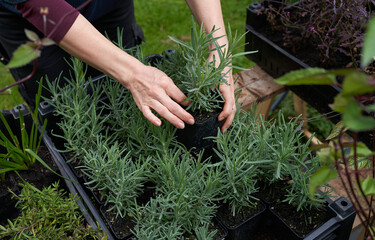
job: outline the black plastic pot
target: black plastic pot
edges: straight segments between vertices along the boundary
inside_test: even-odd
[[[253,239],[253,237],[255,237],[258,230],[263,223],[263,222],[266,218],[265,217],[265,213],[267,209],[261,202],[258,202],[257,209],[258,211],[244,221],[234,226],[229,226],[220,214],[220,207],[216,217],[217,221],[221,223],[227,230],[228,232],[228,237],[225,239],[234,240],[242,240]]]
[[[178,129],[176,132],[177,140],[181,143],[185,145],[189,149],[195,148],[192,151],[198,151],[213,145],[213,139],[209,138],[216,136],[219,130],[224,123],[224,119],[223,121],[218,121],[218,117],[220,113],[216,113],[207,119],[201,122],[196,123],[193,125],[185,124],[185,129]]]
[[[258,2],[251,4],[247,7],[246,39],[245,51],[252,51],[257,50],[258,52],[254,54],[247,55],[248,58],[253,61],[274,78],[280,77],[289,72],[295,70],[303,69],[312,67],[303,62],[280,47],[259,32],[260,29],[266,28],[269,24],[267,23],[265,15],[258,12],[263,10],[263,4],[267,4],[267,0],[262,3]],[[341,119],[341,115],[333,111],[329,106],[333,102],[336,95],[341,92],[341,89],[336,86],[324,85],[301,85],[299,86],[287,86],[290,90],[322,114],[326,116],[334,123],[338,123]],[[364,142],[367,146],[371,147],[373,140],[370,132],[363,132],[359,134],[360,140]]]
[[[273,209],[273,207],[270,207],[270,211],[271,213],[270,218],[274,222],[280,222],[279,227],[281,231],[279,231],[281,235],[281,239],[296,240],[311,240],[326,239],[345,240],[349,239],[352,228],[353,223],[356,215],[352,205],[346,198],[342,197],[335,201],[328,204],[327,209],[327,220],[320,225],[311,232],[305,236],[299,234],[287,225],[285,221],[279,216],[276,213]]]
[[[273,211],[273,207],[271,205],[238,226],[232,227],[225,226],[228,230],[228,240],[238,240],[242,239],[251,240],[263,239],[274,240],[334,240],[345,240],[349,239],[355,217],[355,212],[351,203],[346,198],[342,197],[335,201],[327,202],[327,220],[311,232],[305,236],[300,236],[290,227]],[[222,221],[219,217],[218,221]]]

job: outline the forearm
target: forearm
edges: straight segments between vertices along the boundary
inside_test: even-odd
[[[61,41],[59,46],[72,55],[80,59],[95,68],[111,76],[119,81],[128,88],[129,82],[136,71],[143,67],[142,63],[116,46],[107,39],[97,30],[80,14],[72,26]]]
[[[227,44],[228,42],[226,35],[225,27],[222,13],[220,0],[185,0],[188,5],[195,18],[199,24],[203,23],[205,28],[206,32],[210,32],[214,26],[217,31],[212,35],[215,37],[226,36],[219,39],[218,42],[220,45]]]

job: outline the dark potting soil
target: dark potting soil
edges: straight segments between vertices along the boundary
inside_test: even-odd
[[[6,211],[11,215],[1,214],[0,217],[0,224],[3,225],[7,223],[7,218],[12,219],[18,216],[18,212],[14,207],[11,212],[1,208],[9,208],[13,207],[17,200],[11,198],[12,194],[7,190],[17,191],[14,193],[18,194],[21,190],[19,183],[22,183],[22,181],[15,172],[10,172],[5,174],[5,181],[0,182],[0,202],[6,202],[11,204],[7,205],[1,204],[0,207],[0,213]],[[62,179],[57,175],[46,168],[40,163],[37,160],[34,165],[28,170],[19,171],[20,176],[26,181],[30,183],[36,187],[41,190],[44,186],[48,186],[60,180]],[[59,174],[58,168],[52,158],[48,149],[43,145],[41,145],[38,152],[38,156],[53,170]],[[60,186],[63,186],[62,182],[60,181]]]
[[[203,112],[195,111],[193,112],[188,110],[188,111],[194,118],[196,124],[202,123],[203,122],[211,117],[219,114],[222,110],[221,108],[219,109],[215,109],[215,110],[211,112],[201,111]]]
[[[231,228],[237,226],[264,210],[264,206],[263,205],[259,203],[255,203],[255,206],[251,207],[243,207],[241,211],[237,213],[234,217],[230,208],[227,204],[221,204],[217,211],[217,217],[227,226]]]
[[[314,209],[309,211],[303,210],[305,211],[297,211],[296,207],[292,206],[285,202],[279,202],[272,205],[271,210],[277,215],[297,234],[302,237],[306,236],[307,234],[311,232],[322,224],[328,220],[328,212],[327,214],[328,208],[326,207],[319,209]]]
[[[284,31],[284,25],[278,17],[274,19],[276,25],[271,29],[270,23],[266,23],[264,27],[258,28],[255,30],[264,36],[280,47],[306,64],[312,67],[320,67],[328,69],[348,67],[352,65],[352,61],[351,57],[347,56],[343,53],[338,51],[334,52],[331,52],[331,58],[327,60],[323,58],[318,48],[319,42],[315,38],[303,39],[301,36],[301,29],[288,28],[288,43],[283,39]],[[291,16],[293,11],[296,9],[291,9]]]
[[[124,216],[126,217],[122,218],[119,216],[116,217],[116,213],[113,211],[108,211],[109,208],[110,210],[110,206],[104,206],[104,204],[101,208],[101,211],[108,224],[110,228],[118,239],[122,239],[132,236],[131,231],[135,226],[135,224],[130,216]]]
[[[259,181],[257,184],[259,188],[259,191],[255,194],[253,195],[258,198],[269,204],[283,197],[286,192],[285,190],[288,186],[288,180],[281,180],[283,181],[278,181],[270,185],[263,183],[265,182]]]

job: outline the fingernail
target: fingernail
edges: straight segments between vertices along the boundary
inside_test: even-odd
[[[161,126],[161,124],[162,124],[160,120],[157,120],[156,123],[157,126]]]
[[[184,129],[185,125],[184,123],[179,123],[178,126],[179,129]]]
[[[218,121],[223,121],[224,119],[224,117],[220,117],[219,116]]]
[[[188,120],[188,123],[191,125],[193,125],[195,122],[194,118],[192,118]]]

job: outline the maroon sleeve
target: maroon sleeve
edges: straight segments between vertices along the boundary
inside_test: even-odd
[[[48,37],[58,44],[62,39],[68,31],[78,16],[79,12],[64,0],[29,0],[25,2],[16,5],[17,10],[22,13],[22,16]],[[48,21],[44,21],[45,18]]]

